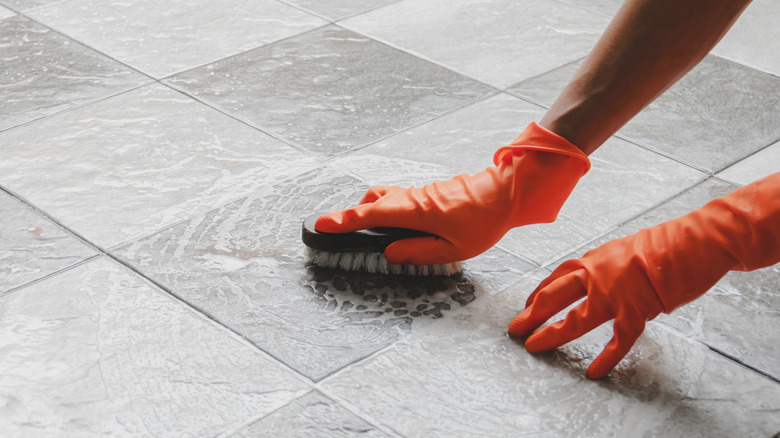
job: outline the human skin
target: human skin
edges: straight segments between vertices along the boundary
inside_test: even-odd
[[[748,5],[751,0],[627,0],[623,5],[574,76],[538,124],[563,137],[589,155],[599,147],[621,127],[699,63],[726,33]]]

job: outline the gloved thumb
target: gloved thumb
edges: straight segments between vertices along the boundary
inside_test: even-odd
[[[386,248],[384,254],[386,259],[392,264],[428,265],[439,264],[444,264],[462,261],[465,257],[459,257],[455,247],[448,240],[435,236],[427,236],[399,240],[393,243]]]

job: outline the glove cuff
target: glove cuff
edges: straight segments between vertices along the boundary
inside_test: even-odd
[[[542,127],[535,122],[531,122],[523,132],[523,133],[507,146],[502,147],[495,152],[493,159],[494,164],[497,165],[505,160],[511,160],[512,156],[517,156],[521,155],[526,151],[534,151],[547,152],[570,156],[578,160],[582,163],[580,177],[584,175],[589,171],[591,166],[589,158],[578,148],[567,140],[551,131]]]

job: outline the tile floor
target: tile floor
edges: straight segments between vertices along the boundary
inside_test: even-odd
[[[494,150],[512,140],[531,121],[538,120],[621,4],[616,0],[533,1],[529,0],[187,0],[0,0],[0,411],[1,436],[291,436],[489,437],[510,436],[772,436],[780,431],[780,266],[726,276],[703,299],[650,323],[635,349],[606,380],[588,381],[583,372],[611,334],[607,325],[550,354],[532,355],[504,332],[530,292],[557,264],[603,242],[680,215],[757,178],[780,170],[780,61],[777,1],[755,0],[736,27],[696,69],[593,154],[593,168],[576,189],[556,223],[513,230],[494,249],[466,263],[463,275],[449,278],[410,278],[336,272],[306,265],[299,236],[300,223],[308,213],[350,206],[370,184],[418,185],[487,167]]]

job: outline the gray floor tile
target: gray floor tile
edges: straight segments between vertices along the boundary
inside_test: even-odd
[[[284,139],[321,154],[334,155],[372,142],[437,116],[492,93],[491,88],[336,26],[330,26],[170,78],[170,83],[245,119]]]
[[[7,6],[15,9],[21,11],[25,11],[33,8],[38,7],[57,2],[61,1],[63,0],[3,0],[1,3]]]
[[[196,212],[210,209],[241,196],[248,187],[266,181],[273,181],[299,167],[310,166],[314,159],[304,153],[267,136],[164,86],[156,84],[28,125],[0,133],[0,183],[22,196],[95,244],[106,249],[134,237],[145,235],[189,217]]]
[[[307,389],[307,385],[291,371],[222,328],[192,311],[114,262],[101,258],[24,289],[0,298],[0,428],[6,436],[212,436],[286,404]]]
[[[610,18],[614,16],[624,2],[624,0],[557,0],[565,3],[574,5],[583,9],[591,11]]]
[[[0,250],[0,295],[7,291],[66,268],[98,253],[80,240],[64,231],[58,226],[21,203],[4,192],[0,191]]]
[[[741,185],[745,185],[774,173],[780,171],[780,141],[748,157],[717,174],[721,178],[734,182]]]
[[[17,16],[0,21],[0,57],[3,61],[3,74],[0,79],[0,126],[1,130],[92,101],[135,87],[150,80],[144,76],[70,40],[24,17]]]
[[[611,330],[606,326],[554,352],[538,355],[528,354],[520,343],[506,336],[506,327],[523,305],[526,296],[541,278],[530,277],[520,285],[495,297],[481,297],[468,307],[395,344],[392,348],[323,382],[322,387],[335,397],[349,401],[363,415],[408,437],[452,437],[514,436],[520,433],[532,436],[735,436],[770,436],[780,428],[776,412],[780,405],[780,385],[722,358],[705,347],[675,335],[658,325],[651,324],[627,358],[607,379],[596,382],[584,378],[585,369],[609,339]]]
[[[780,40],[780,31],[777,25],[780,15],[780,4],[772,0],[756,0],[753,1],[719,44],[713,49],[713,53],[757,69],[780,76],[780,54],[777,49],[776,41]]]
[[[286,3],[300,7],[309,11],[313,12],[330,20],[339,20],[393,3],[399,0],[365,0],[358,2],[351,0],[285,0]]]
[[[333,210],[336,203],[355,198],[368,187],[351,177],[337,175],[329,169],[307,173],[257,189],[252,196],[118,250],[116,254],[212,317],[245,336],[258,346],[302,373],[317,380],[400,339],[425,321],[442,317],[454,309],[467,305],[479,295],[502,290],[520,278],[522,268],[531,269],[529,265],[500,252],[492,253],[461,276],[449,278],[435,277],[404,277],[343,272],[307,266],[300,234],[301,220],[313,212]]]
[[[286,437],[310,437],[314,438],[339,437],[388,437],[389,435],[379,430],[327,397],[318,392],[314,391],[294,401],[270,415],[250,425],[230,437],[235,438]]]
[[[403,1],[342,22],[344,26],[406,50],[418,54],[497,87],[502,88],[545,72],[586,55],[609,21],[605,18],[564,4],[553,2],[540,3],[528,0],[502,0],[486,2],[481,0],[416,0]]]
[[[693,302],[667,315],[662,314],[658,320],[676,328],[692,339],[704,342],[753,367],[780,379],[780,349],[777,344],[777,334],[757,335],[758,328],[776,327],[780,317],[780,297],[776,292],[780,279],[780,265],[746,273],[732,272],[725,277],[705,295]],[[713,179],[705,182],[639,217],[565,257],[561,261],[582,256],[586,252],[611,240],[635,233],[640,230],[683,215],[705,204],[710,200],[727,194],[736,188],[732,185]]]
[[[718,171],[780,139],[780,78],[754,70],[716,56],[709,56],[693,70],[621,129],[618,134],[623,138],[665,153],[710,171]],[[511,87],[510,92],[550,106],[573,74],[579,64],[570,64],[552,72]]]
[[[14,16],[15,14],[14,12],[2,6],[0,6],[0,20]]]
[[[124,2],[108,2],[101,0],[71,0],[34,11],[32,17],[114,58],[155,77],[159,78],[289,37],[325,24],[323,20],[273,0],[224,0],[217,2],[206,0],[193,0],[185,2],[174,0],[132,0]]]

